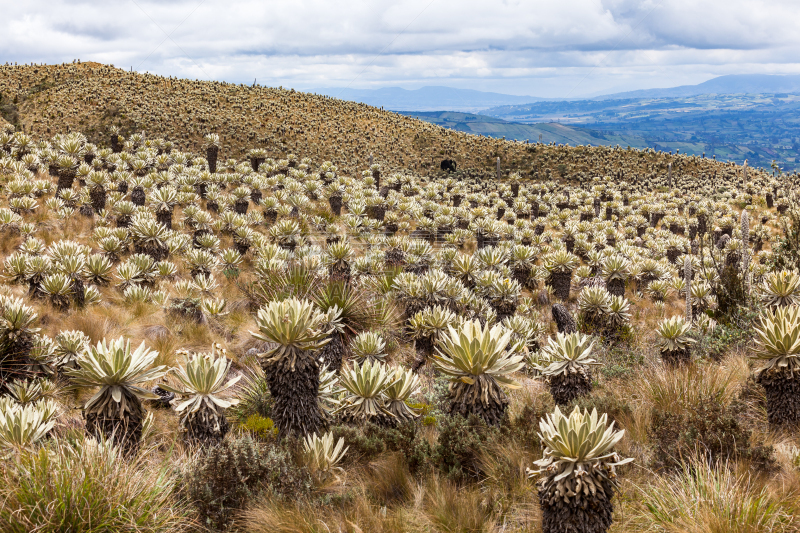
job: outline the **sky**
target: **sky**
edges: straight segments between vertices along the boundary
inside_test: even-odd
[[[61,63],[76,60],[101,62],[138,71],[178,77],[288,87],[303,90],[326,87],[376,88],[397,86],[409,89],[437,85],[542,97],[582,97],[632,90],[694,84],[725,74],[800,74],[800,0],[453,0],[349,1],[129,0],[0,0],[0,63]]]

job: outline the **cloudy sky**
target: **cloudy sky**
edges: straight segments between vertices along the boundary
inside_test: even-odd
[[[297,0],[289,1],[187,0],[0,0],[0,61],[59,63],[79,58],[165,75],[284,86],[305,90],[322,87],[373,88],[391,86],[410,88],[439,85],[545,97],[587,96],[620,91],[698,83],[722,74],[753,73],[800,74],[800,0],[455,0],[349,1]]]

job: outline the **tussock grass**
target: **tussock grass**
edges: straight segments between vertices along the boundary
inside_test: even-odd
[[[97,533],[113,531],[123,533],[178,533],[194,529],[187,502],[173,497],[173,490],[177,479],[176,472],[168,461],[151,460],[145,450],[135,458],[126,460],[116,448],[85,440],[72,445],[60,440],[35,452],[17,457],[2,470],[0,486],[0,530],[10,533],[49,532],[66,532]]]
[[[650,484],[640,489],[643,505],[637,517],[642,527],[652,531],[675,533],[747,533],[768,532],[777,533],[799,531],[800,525],[795,515],[797,511],[797,493],[771,487],[758,482],[747,472],[738,471],[730,464],[713,464],[701,458],[684,464],[682,468],[673,475],[654,478]]]

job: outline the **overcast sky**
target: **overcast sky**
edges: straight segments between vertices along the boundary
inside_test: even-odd
[[[262,84],[306,90],[323,87],[373,88],[391,86],[410,88],[439,85],[545,97],[589,96],[620,91],[698,83],[722,74],[753,73],[800,74],[800,0],[462,0],[344,1],[298,0],[289,1],[149,0],[96,1],[90,0],[0,0],[0,61],[59,63],[79,58],[166,75]]]

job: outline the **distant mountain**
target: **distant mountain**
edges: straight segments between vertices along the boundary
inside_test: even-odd
[[[513,140],[536,142],[576,145],[612,145],[630,146],[636,148],[645,148],[649,146],[644,138],[634,135],[628,135],[597,131],[588,128],[554,123],[526,124],[506,121],[502,119],[485,115],[444,111],[446,112],[399,112],[404,115],[433,123],[446,128],[478,135]]]
[[[546,99],[530,96],[520,96],[466,89],[462,89],[440,86],[427,86],[414,90],[409,90],[397,87],[390,87],[372,90],[366,89],[356,89],[326,88],[318,89],[311,91],[345,100],[358,102],[395,111],[437,111],[446,110],[468,112],[504,105],[522,104],[545,100]]]
[[[742,75],[728,75],[717,77],[696,85],[688,85],[662,89],[652,89],[624,92],[595,97],[594,100],[645,98],[664,98],[687,97],[705,94],[763,94],[786,93],[800,93],[800,75],[776,75],[744,74]]]

